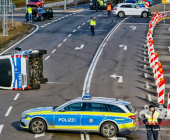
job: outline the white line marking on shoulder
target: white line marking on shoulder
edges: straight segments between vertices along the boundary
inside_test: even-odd
[[[80,28],[82,26],[77,27]]]
[[[84,134],[80,134],[81,140],[84,140]]]
[[[53,53],[57,50],[55,48],[51,53]]]
[[[75,32],[77,30],[72,31]]]
[[[19,98],[20,93],[17,93],[14,99],[12,100],[17,100],[18,96]]]
[[[12,110],[12,106],[10,106],[5,115],[6,116],[8,116],[11,110]]]
[[[86,23],[81,24],[84,25]]]
[[[44,59],[46,60],[51,56],[48,56]]]
[[[34,138],[38,138],[46,135],[44,134],[46,133],[41,133],[43,134],[36,134]]]
[[[59,44],[58,47],[59,47],[63,44]]]
[[[40,26],[43,27],[45,26]]]
[[[63,40],[64,42],[68,39],[67,38]]]
[[[0,125],[0,135],[2,131],[4,125]]]
[[[151,96],[152,95],[148,94],[148,100],[151,101],[152,101]]]
[[[69,37],[73,34],[69,34],[68,37]]]
[[[90,140],[90,138],[89,134],[86,134],[86,140]]]

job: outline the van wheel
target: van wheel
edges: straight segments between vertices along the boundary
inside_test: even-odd
[[[112,122],[106,122],[102,125],[101,130],[101,132],[104,137],[112,137],[116,135],[117,133],[117,126]]]
[[[142,15],[142,17],[146,18],[147,16],[148,18],[148,13],[147,12],[143,12]]]
[[[40,89],[40,84],[36,84],[31,86],[33,88],[31,89],[37,90],[35,89]]]
[[[119,12],[118,15],[120,17],[124,17],[125,13],[124,15],[124,12]]]
[[[35,134],[40,134],[46,131],[46,124],[44,120],[40,119],[33,119],[30,124],[30,131]]]

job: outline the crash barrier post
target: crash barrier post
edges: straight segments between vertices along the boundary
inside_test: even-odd
[[[158,90],[158,103],[160,104],[164,104],[165,88],[165,82],[164,78],[161,78],[160,81],[157,86]]]
[[[165,12],[165,18],[167,18],[167,12]]]
[[[149,2],[145,2],[145,8],[149,8]]]
[[[167,111],[167,115],[169,118],[170,114],[170,93],[168,93],[168,100]]]

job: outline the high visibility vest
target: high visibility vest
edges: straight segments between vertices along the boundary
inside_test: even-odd
[[[101,0],[100,2],[100,6],[103,6],[103,1]]]
[[[111,11],[111,5],[108,5],[107,7],[107,11]]]
[[[91,26],[95,26],[96,25],[96,21],[92,20],[90,20],[90,24]]]
[[[159,114],[156,110],[153,115],[153,119],[152,116],[147,113],[145,113],[145,117],[148,119],[148,123],[158,123],[158,119],[157,119],[159,115]]]
[[[32,14],[32,8],[27,8],[28,12],[28,14]]]

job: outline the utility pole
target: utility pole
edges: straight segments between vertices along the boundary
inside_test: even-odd
[[[66,0],[64,0],[64,10],[66,10]]]
[[[26,12],[27,14],[27,10],[28,0],[26,0]]]
[[[3,0],[3,7],[2,5],[3,9],[3,35],[1,36],[8,36],[8,22],[7,11],[8,11],[7,7],[8,3],[7,0]]]

